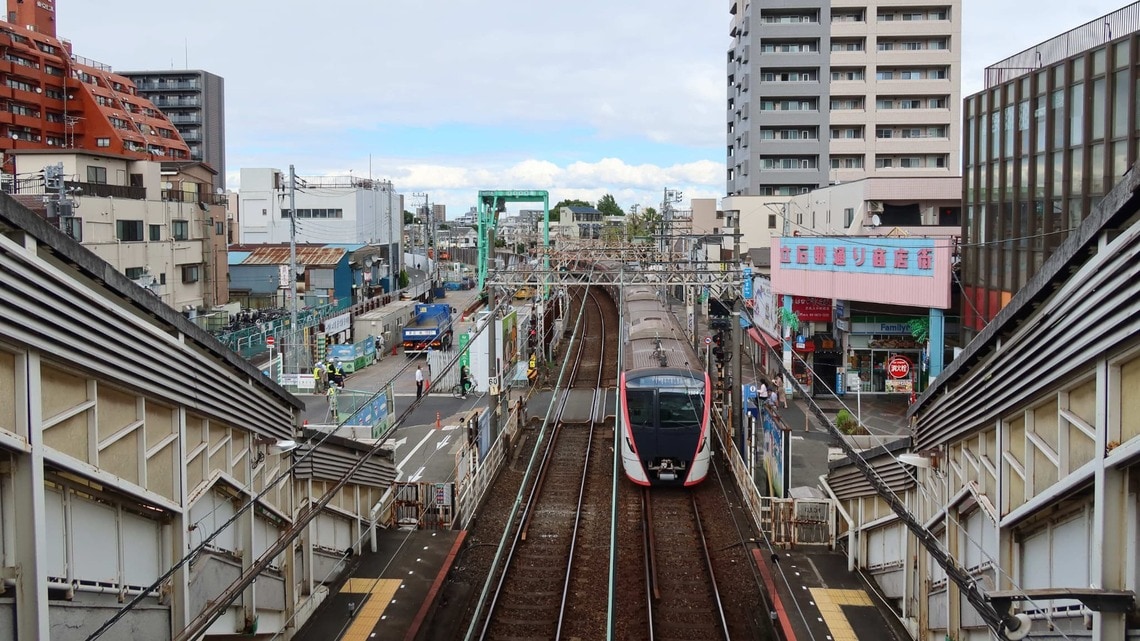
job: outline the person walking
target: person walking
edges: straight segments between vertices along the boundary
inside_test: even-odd
[[[415,374],[416,390],[416,395],[417,399],[421,398],[423,393],[424,383],[424,376],[423,371],[421,366],[417,366]]]
[[[776,389],[778,404],[784,408],[788,407],[785,387],[782,374],[777,374],[773,381],[773,384]]]

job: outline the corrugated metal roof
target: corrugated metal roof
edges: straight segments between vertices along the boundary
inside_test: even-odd
[[[238,265],[242,263],[245,259],[249,257],[250,252],[241,252],[230,251],[228,254],[228,265]]]
[[[297,262],[308,267],[321,266],[330,267],[339,264],[347,254],[347,250],[340,248],[315,247],[309,246],[302,247],[298,246],[296,250]],[[282,265],[290,263],[290,249],[286,247],[268,246],[251,249],[250,255],[240,264],[247,265]]]

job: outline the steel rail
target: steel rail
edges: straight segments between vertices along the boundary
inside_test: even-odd
[[[562,396],[555,413],[553,432],[539,465],[538,475],[528,494],[526,506],[520,518],[518,529],[513,537],[496,584],[486,609],[482,627],[477,638],[481,641],[487,639],[499,601],[521,542],[525,539],[525,533],[531,518],[556,445],[563,428],[561,417],[566,405],[569,393]],[[576,332],[574,337],[577,342],[575,356],[569,379],[572,383],[576,378],[585,344],[584,332]],[[584,331],[586,316],[581,313],[580,320]],[[567,384],[566,389],[571,389]]]
[[[705,535],[695,491],[691,496],[692,507],[702,550],[712,590],[722,634],[725,641],[730,641],[730,634],[722,600],[717,583],[715,570]]]
[[[580,482],[577,504],[568,555],[558,619],[556,625],[555,641],[560,641],[562,637],[563,624],[565,619],[576,548],[581,521],[583,501],[584,501],[593,440],[595,432],[595,425],[591,419],[590,431],[586,447],[586,455]],[[594,402],[591,407],[591,411],[596,405],[598,391],[601,385],[603,370],[604,350],[606,334],[604,311],[597,297],[593,292],[589,292],[588,296],[597,309],[600,326],[600,342],[602,349],[599,355],[597,377],[595,383],[595,389]]]

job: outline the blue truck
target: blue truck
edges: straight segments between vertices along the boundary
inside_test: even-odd
[[[409,322],[402,330],[402,342],[405,355],[411,357],[431,350],[444,350],[449,349],[452,342],[452,307],[447,304],[416,304],[413,318]]]

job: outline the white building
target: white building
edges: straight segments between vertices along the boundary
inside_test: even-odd
[[[403,224],[403,195],[394,192],[392,182],[348,176],[326,176],[322,177],[298,177],[294,197],[297,211],[296,242],[327,244],[336,243],[387,244],[399,241]],[[242,168],[240,175],[240,244],[289,243],[291,231],[289,175],[278,170],[265,168]]]
[[[122,273],[180,312],[201,311],[224,303],[228,300],[225,196],[216,194],[212,182],[214,172],[202,163],[164,163],[85,151],[20,150],[8,152],[15,159],[15,174],[41,176],[47,166],[62,166],[62,188],[45,190],[54,194],[64,193],[75,207],[58,218],[46,212],[44,179],[40,178],[11,182],[8,189],[21,204],[42,215]]]

